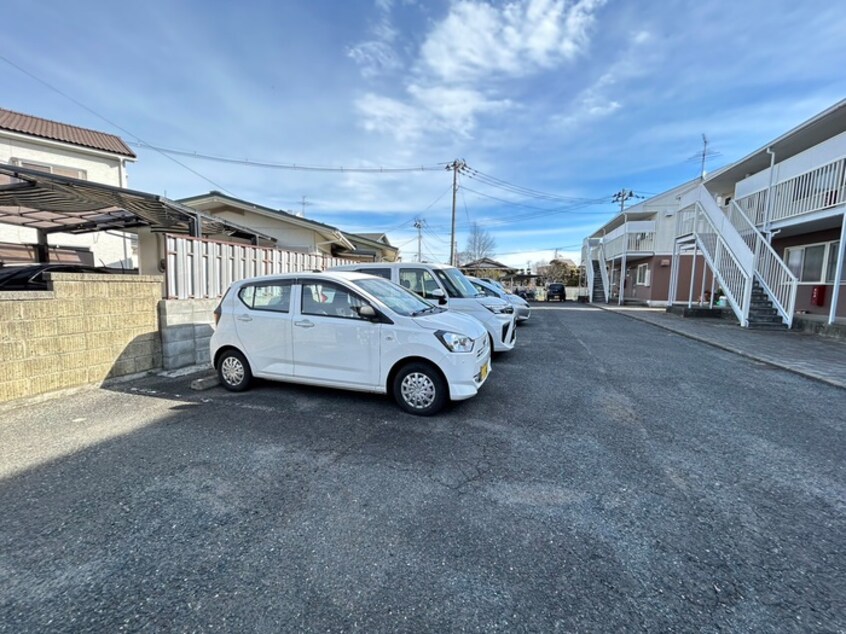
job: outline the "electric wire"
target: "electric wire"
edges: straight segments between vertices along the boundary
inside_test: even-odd
[[[465,165],[459,170],[470,178],[493,187],[532,198],[547,200],[557,200],[569,202],[581,202],[589,200],[583,197],[573,197],[554,194],[514,184],[490,175]]]
[[[307,171],[314,172],[357,173],[392,173],[438,171],[444,170],[442,164],[435,166],[399,167],[356,167],[352,168],[339,166],[335,167],[272,162],[272,161],[243,159],[170,148],[142,143],[129,142],[132,146],[141,148],[152,149],[161,153],[170,154],[211,161],[270,169]]]
[[[143,143],[147,144],[142,138],[107,118],[73,97],[10,60],[6,57],[0,54],[0,59],[16,69],[22,73],[72,102],[86,111],[127,135]],[[223,186],[194,169],[188,166],[176,159],[162,152],[158,152],[164,157],[173,162],[212,185],[213,187],[230,195],[234,196],[234,194]]]

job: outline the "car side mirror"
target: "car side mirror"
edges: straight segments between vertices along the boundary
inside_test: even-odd
[[[433,298],[437,299],[439,304],[443,305],[447,303],[447,299],[445,294],[442,289],[435,289],[428,294]]]
[[[360,317],[364,319],[373,320],[376,318],[377,314],[374,308],[370,304],[366,304],[358,307],[358,313]]]

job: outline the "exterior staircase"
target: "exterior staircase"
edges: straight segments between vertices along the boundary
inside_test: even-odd
[[[757,279],[754,279],[752,287],[748,319],[748,328],[759,330],[787,330],[788,328],[779,314],[773,303]]]
[[[591,303],[600,303],[605,302],[605,296],[602,284],[601,269],[600,270],[601,264],[596,260],[592,260],[593,274],[593,285],[591,291]]]

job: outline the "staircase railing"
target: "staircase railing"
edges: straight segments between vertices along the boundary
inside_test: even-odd
[[[593,255],[593,248],[587,245],[583,249],[582,263],[584,267],[588,292],[588,301],[592,303],[593,296],[594,280]]]
[[[602,284],[603,294],[604,294],[606,303],[610,301],[610,284],[607,267],[605,253],[605,248],[603,243],[600,243],[597,248],[599,265]]]
[[[691,231],[694,235],[695,241],[707,263],[719,281],[724,296],[743,327],[748,326],[749,307],[751,303],[752,275],[749,270],[733,251],[724,238],[721,230],[698,200],[692,206],[683,210],[685,216],[691,223]]]
[[[755,274],[777,311],[788,328],[792,326],[798,283],[797,279],[750,219],[736,202],[732,201],[727,211],[727,216],[732,224],[753,254],[753,269]]]

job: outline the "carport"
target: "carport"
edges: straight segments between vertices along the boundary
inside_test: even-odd
[[[49,262],[48,235],[61,232],[76,234],[113,230],[190,235],[196,237],[222,236],[228,240],[258,246],[274,246],[276,239],[255,230],[203,213],[161,196],[42,172],[5,164],[0,166],[0,222],[17,226],[31,228],[37,231],[37,262]],[[153,261],[158,262],[163,254],[157,254]]]

